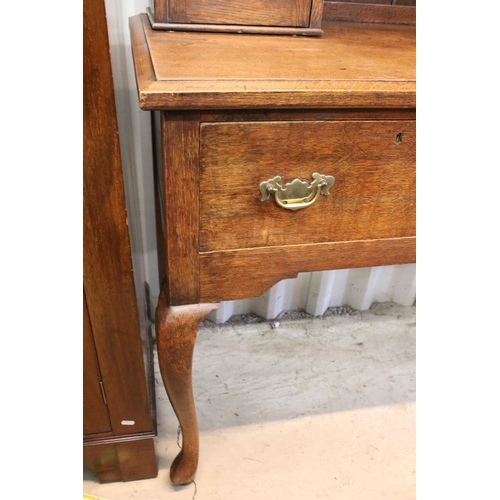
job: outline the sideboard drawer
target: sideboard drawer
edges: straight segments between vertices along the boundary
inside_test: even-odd
[[[415,236],[415,153],[416,133],[415,120],[347,121],[299,121],[215,123],[202,123],[200,132],[200,252],[238,249]],[[314,204],[296,211],[284,209],[275,202],[273,195],[265,201],[261,201],[260,183],[280,175],[282,186],[297,179],[311,182],[313,172],[334,177],[335,181],[327,196],[320,195]]]

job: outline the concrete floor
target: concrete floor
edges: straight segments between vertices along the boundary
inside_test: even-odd
[[[194,484],[175,488],[169,481],[168,468],[179,449],[177,441],[177,421],[165,394],[158,369],[156,374],[157,382],[158,433],[156,448],[159,471],[158,478],[124,483],[99,484],[91,472],[84,469],[83,492],[108,500],[145,499],[203,500],[300,499],[410,500],[415,498],[415,332],[416,308],[376,303],[369,311],[359,312],[343,308],[329,309],[323,318],[311,318],[303,314],[289,313],[274,322],[267,321],[253,322],[253,317],[235,318],[222,325],[205,323],[200,330],[195,350],[193,369],[194,389],[200,429],[200,463]]]

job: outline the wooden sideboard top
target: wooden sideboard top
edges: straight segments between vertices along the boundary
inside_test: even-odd
[[[317,38],[310,37],[161,31],[152,29],[147,14],[141,14],[130,19],[132,46],[138,88],[140,107],[145,110],[240,108],[330,108],[339,107],[414,108],[416,104],[416,56],[415,52],[416,32],[415,26],[323,21],[324,36]]]

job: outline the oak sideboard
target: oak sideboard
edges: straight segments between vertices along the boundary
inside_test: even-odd
[[[162,286],[156,314],[157,349],[163,381],[182,430],[182,449],[170,468],[171,481],[177,485],[191,482],[198,466],[199,437],[191,381],[192,355],[199,324],[221,301],[257,297],[282,279],[294,277],[301,272],[411,263],[416,261],[415,173],[416,144],[415,26],[407,25],[322,21],[322,37],[283,36],[160,31],[152,29],[148,15],[142,14],[130,19],[133,52],[140,108],[153,112],[158,257]]]

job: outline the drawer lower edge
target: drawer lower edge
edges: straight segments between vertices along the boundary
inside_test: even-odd
[[[341,242],[231,250],[200,253],[200,302],[218,302],[224,300],[235,300],[256,297],[264,293],[276,283],[284,279],[296,277],[299,272],[306,272],[402,264],[416,262],[416,237],[403,237],[386,239],[347,241]]]

